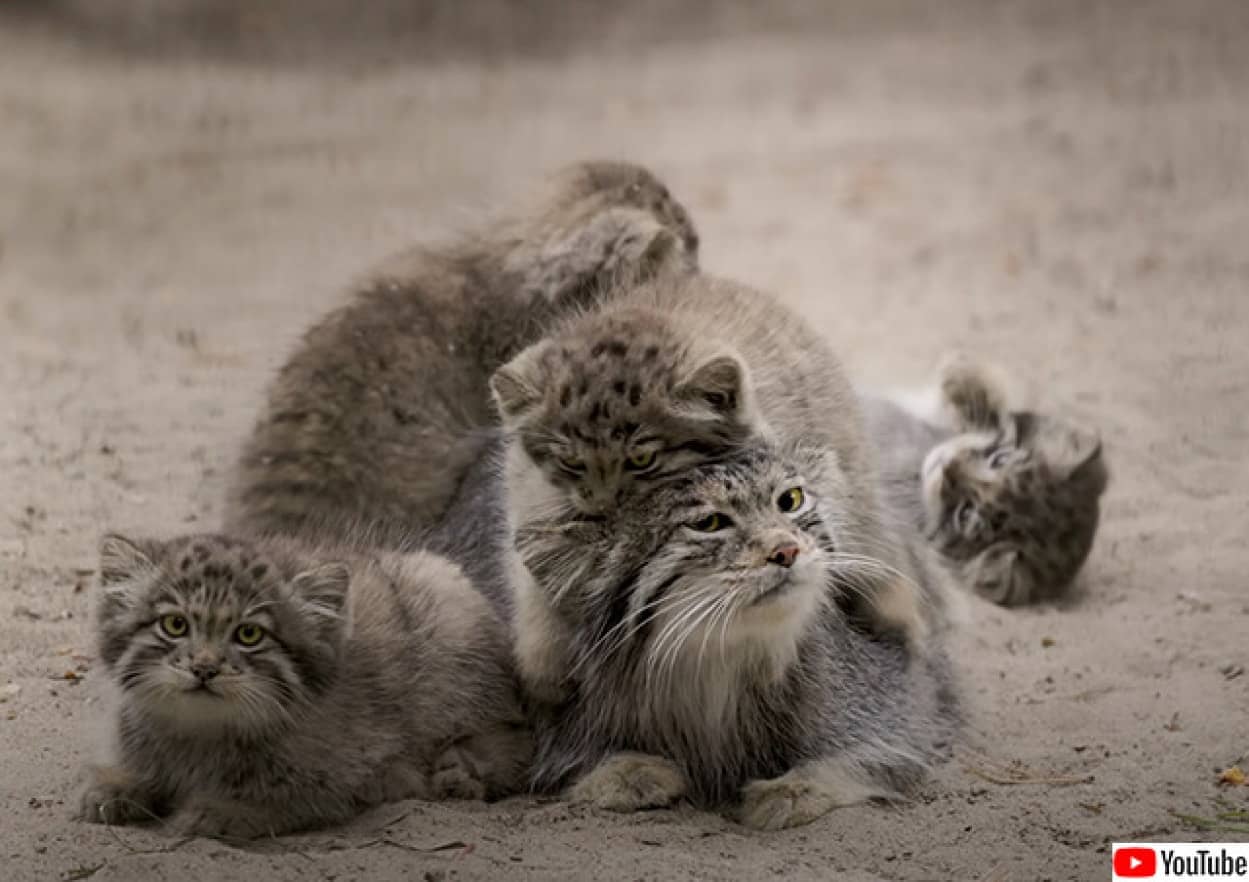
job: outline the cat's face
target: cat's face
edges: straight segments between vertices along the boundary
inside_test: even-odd
[[[292,572],[289,565],[269,560],[247,544],[216,536],[194,536],[163,542],[130,540],[110,534],[100,542],[101,595],[97,614],[101,657],[131,706],[148,718],[188,732],[232,731],[258,733],[287,722],[293,705],[312,696],[332,679],[345,626],[348,571],[340,564],[327,564],[303,573]]]
[[[617,510],[607,520],[574,520],[558,534],[539,526],[518,531],[515,544],[526,567],[561,612],[576,623],[585,640],[581,648],[582,664],[615,656],[632,659],[654,672],[669,672],[679,660],[729,658],[751,647],[763,655],[792,649],[817,610],[833,596],[838,557],[835,544],[836,526],[827,501],[816,498],[812,486],[828,486],[821,473],[828,466],[820,453],[783,456],[766,448],[752,446],[714,463],[705,463],[623,498]]]
[[[944,555],[962,565],[964,576],[978,593],[1006,605],[1028,602],[1055,592],[1071,581],[1089,553],[1098,522],[1099,498],[1108,480],[1097,435],[1053,419],[1022,412],[1003,416],[1000,428],[963,433],[932,449],[924,460],[921,476],[928,537]]]
[[[643,309],[588,317],[569,332],[530,347],[498,371],[490,382],[505,424],[532,468],[538,470],[557,498],[564,498],[583,514],[601,514],[610,510],[632,485],[654,481],[722,453],[749,435],[753,428],[749,383],[744,364],[733,353],[694,351],[677,337],[661,315]]]

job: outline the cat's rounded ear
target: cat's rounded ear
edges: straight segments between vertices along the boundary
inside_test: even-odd
[[[1107,475],[1101,464],[1102,444],[1099,434],[1095,430],[1070,426],[1056,426],[1055,431],[1047,432],[1039,441],[1044,457],[1056,475],[1064,481],[1077,475],[1088,474],[1096,485],[1094,491],[1098,496],[1104,489]]]
[[[133,540],[116,533],[105,533],[98,544],[100,582],[106,586],[132,581],[138,576],[156,569],[156,565],[145,548],[148,543]]]
[[[351,575],[349,567],[340,561],[320,565],[299,574],[291,581],[292,592],[307,612],[330,622],[337,622],[345,618]]]
[[[997,543],[984,550],[965,564],[964,575],[967,582],[977,594],[994,603],[1003,606],[1016,606],[1028,603],[1033,597],[1034,593],[1031,575],[1026,571],[1017,550],[1004,543]]]
[[[751,391],[748,369],[739,357],[729,352],[721,352],[694,362],[674,385],[674,394],[679,402],[688,407],[703,411],[710,417],[742,424],[749,422],[751,407]]]
[[[543,358],[549,342],[543,341],[524,349],[510,361],[495,371],[490,380],[490,388],[505,427],[514,427],[543,402],[545,381]]]

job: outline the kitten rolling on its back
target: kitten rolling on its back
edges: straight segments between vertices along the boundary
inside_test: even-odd
[[[118,691],[116,755],[110,764],[91,768],[80,811],[85,820],[112,824],[167,818],[182,833],[247,838],[313,828],[345,820],[372,804],[413,797],[498,797],[523,788],[531,748],[507,655],[506,630],[455,566],[437,555],[313,550],[282,538],[243,542],[212,534],[161,541],[102,540],[97,623],[101,661]]]
[[[940,371],[938,412],[919,414],[890,400],[864,398],[870,436],[879,449],[883,483],[893,506],[927,537],[968,587],[985,598],[1005,606],[1020,605],[1056,597],[1068,587],[1089,555],[1099,522],[1099,500],[1109,480],[1098,434],[1044,414],[1009,409],[1002,383],[988,367],[960,358],[947,360]]]
[[[271,386],[268,401],[242,453],[228,495],[225,523],[228,533],[298,533],[328,516],[370,523],[393,522],[414,531],[434,527],[482,444],[479,434],[497,423],[487,384],[493,370],[543,334],[556,318],[580,307],[614,280],[688,271],[696,265],[698,239],[686,211],[648,170],[627,163],[585,162],[562,171],[516,214],[446,248],[418,248],[389,262],[351,300],[308,331]]]

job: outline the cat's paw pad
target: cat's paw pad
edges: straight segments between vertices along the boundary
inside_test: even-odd
[[[686,780],[682,770],[666,759],[642,754],[618,754],[605,760],[575,785],[569,795],[574,802],[590,803],[599,808],[621,812],[666,807],[681,798],[686,792]]]
[[[807,824],[822,816],[841,803],[829,793],[804,780],[787,776],[775,779],[755,781],[745,786],[741,794],[741,803],[737,812],[738,820],[745,826],[758,830],[777,830]]]
[[[442,753],[435,762],[431,778],[431,785],[436,799],[445,799],[485,800],[487,794],[486,787],[470,757],[459,747],[453,746]]]
[[[90,777],[80,793],[75,817],[86,822],[106,824],[126,824],[155,819],[155,815],[144,799],[128,785],[122,772],[103,770],[97,770],[90,773]]]
[[[269,834],[273,832],[251,812],[238,806],[217,802],[194,802],[181,809],[170,824],[179,835],[190,837],[205,837],[226,840],[248,840]]]

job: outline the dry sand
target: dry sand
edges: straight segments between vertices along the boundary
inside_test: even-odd
[[[743,14],[715,20],[715,39],[700,39],[697,21],[671,29],[654,2],[633,29],[618,13],[580,42],[508,43],[509,21],[481,35],[407,40],[373,23],[367,36],[406,60],[379,65],[385,53],[334,53],[305,26],[287,55],[247,41],[181,46],[176,16],[136,30],[46,26],[38,4],[15,4],[0,22],[0,723],[0,879],[725,879],[1107,879],[1112,840],[1247,838],[1198,829],[1180,817],[1249,808],[1249,787],[1219,789],[1215,772],[1249,753],[1249,627],[1249,427],[1249,7],[1242,3],[988,3],[911,6],[860,1],[823,15],[814,3],[784,3],[785,20],[766,29]],[[843,809],[806,828],[763,836],[690,809],[616,817],[552,802],[387,806],[343,830],[242,849],[204,840],[179,844],[157,831],[89,827],[69,820],[76,770],[86,753],[95,673],[86,626],[96,537],[107,525],[159,532],[212,528],[220,511],[224,474],[267,380],[300,329],[339,298],[344,282],[387,253],[466,221],[512,186],[562,161],[598,155],[628,156],[655,166],[692,209],[705,237],[704,266],[781,293],[830,336],[862,383],[913,382],[951,346],[992,356],[1029,380],[1044,403],[1101,427],[1113,472],[1101,534],[1075,598],[1059,607],[1010,612],[981,606],[956,648],[973,720],[970,753],[947,765],[913,805]],[[1010,763],[1050,782],[995,784],[975,772]]]

